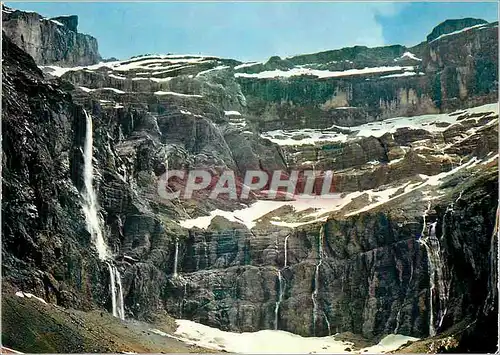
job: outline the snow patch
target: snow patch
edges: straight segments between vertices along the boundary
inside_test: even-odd
[[[260,64],[262,64],[262,62],[248,62],[250,63],[245,63],[235,66],[234,69],[236,70],[248,67],[250,67]]]
[[[403,77],[413,76],[417,75],[417,73],[409,71],[399,74],[391,74],[389,75],[381,76],[381,78],[386,78]]]
[[[64,24],[56,20],[51,19],[49,20],[59,26],[64,26]]]
[[[304,68],[293,68],[287,71],[278,70],[268,71],[253,74],[243,73],[234,73],[235,77],[256,78],[263,79],[267,78],[286,77],[309,75],[316,76],[320,78],[337,77],[371,74],[399,71],[407,71],[414,70],[414,66],[408,66],[404,67],[398,66],[384,66],[380,67],[366,67],[363,69],[350,69],[342,71],[335,71],[319,70]]]
[[[175,92],[167,91],[158,91],[154,92],[154,95],[160,95],[158,96],[165,95],[172,95],[182,97],[195,97],[199,98],[203,97],[202,95],[192,94],[184,94]]]
[[[125,80],[128,78],[121,76],[120,76],[113,74],[109,74],[108,77],[117,79],[121,80]]]
[[[319,338],[317,337],[304,337],[284,331],[276,330],[263,330],[255,332],[239,333],[235,333],[224,331],[187,320],[176,320],[178,327],[174,334],[183,341],[203,347],[218,351],[225,351],[235,353],[258,354],[272,353],[276,354],[281,353],[293,354],[306,353],[337,353],[344,352],[345,347],[352,346],[351,342],[335,340],[333,336]]]
[[[283,354],[340,353],[345,354],[354,353],[344,350],[348,348],[352,348],[354,344],[348,341],[336,340],[335,336],[315,337],[305,337],[281,330],[262,330],[255,332],[234,333],[217,329],[188,320],[176,319],[177,328],[173,335],[154,329],[149,330],[159,335],[178,340],[190,345],[194,345],[218,351],[223,351],[233,353],[256,354]],[[409,341],[416,341],[418,338],[395,334],[384,337],[378,344],[360,350],[359,353],[383,353],[395,350]]]
[[[419,340],[419,338],[412,337],[398,334],[390,334],[385,337],[377,344],[373,346],[362,349],[360,353],[371,354],[376,354],[385,353],[396,350],[400,347],[408,342],[413,342]]]
[[[196,76],[197,77],[201,76],[213,71],[221,70],[231,68],[228,66],[217,66],[217,67],[203,71],[199,72]]]
[[[234,115],[237,116],[241,116],[241,113],[237,111],[224,111],[225,115],[228,116]]]
[[[112,91],[119,94],[123,94],[126,92],[118,89],[105,87],[104,88],[96,89],[99,90],[107,90]]]
[[[329,196],[315,196],[308,198],[300,198],[300,196],[296,196],[297,200],[288,201],[260,200],[243,209],[232,211],[224,211],[219,209],[211,211],[209,216],[203,216],[192,219],[181,220],[179,223],[182,227],[189,229],[195,227],[202,229],[206,229],[210,224],[213,218],[217,216],[221,216],[233,222],[237,222],[243,224],[249,229],[254,227],[259,218],[283,206],[292,206],[298,212],[310,208],[320,209],[322,211],[328,211],[337,201],[341,200],[340,194],[332,194]]]
[[[86,92],[91,92],[95,90],[93,89],[91,89],[83,86],[79,86],[78,88],[83,91]]]
[[[468,31],[473,29],[477,29],[488,25],[490,24],[480,24],[476,25],[468,27],[449,33],[441,35],[433,40],[428,43],[432,43],[443,38],[451,36]]]
[[[19,291],[14,294],[17,296],[23,298],[33,298],[45,304],[47,304],[47,302],[45,300],[30,293],[26,293],[21,291]]]
[[[423,60],[417,57],[416,56],[416,55],[408,51],[406,52],[404,52],[402,56],[399,58],[407,58],[419,61],[421,61]]]

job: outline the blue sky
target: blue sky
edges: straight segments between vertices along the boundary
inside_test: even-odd
[[[47,17],[70,14],[79,15],[79,32],[91,34],[98,39],[100,52],[103,57],[127,58],[134,55],[149,53],[204,54],[234,58],[245,61],[266,59],[272,55],[284,56],[358,45],[376,46],[390,44],[414,45],[422,41],[436,24],[450,18],[477,17],[492,21],[498,21],[498,6],[496,2],[452,3],[348,2],[312,2],[308,3],[286,2],[142,2],[129,3],[95,2],[77,3],[73,2],[47,3],[7,2],[7,5],[18,9],[35,11]]]

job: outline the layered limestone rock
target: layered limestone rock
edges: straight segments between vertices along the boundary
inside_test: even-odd
[[[77,16],[65,16],[53,18],[46,18],[34,12],[26,12],[13,9],[2,5],[2,27],[7,36],[17,45],[31,56],[38,65],[48,65],[71,66],[95,64],[101,60],[98,50],[98,44],[96,39],[91,36],[77,32],[78,20]]]
[[[497,204],[498,111],[491,86],[480,90],[469,85],[478,71],[497,81],[497,71],[490,65],[465,65],[473,74],[463,79],[466,96],[447,88],[443,105],[436,105],[433,79],[451,67],[462,68],[460,56],[448,54],[455,42],[465,44],[474,57],[491,63],[493,53],[478,50],[495,41],[494,25],[487,25],[480,32],[476,28],[420,45],[411,52],[400,45],[375,49],[357,48],[282,59],[273,57],[267,64],[244,64],[228,59],[198,56],[152,55],[73,68],[43,66],[40,72],[32,58],[5,35],[3,45],[3,233],[4,282],[64,307],[111,309],[107,266],[99,260],[86,230],[82,206],[82,150],[86,127],[83,108],[93,117],[94,176],[105,240],[121,272],[126,318],[147,319],[165,312],[226,330],[241,331],[280,329],[307,336],[352,332],[374,341],[394,332],[424,338],[478,320],[463,338],[462,348],[470,348],[481,333],[497,334],[490,315],[498,309],[489,289],[496,270],[489,261]],[[207,169],[215,176],[230,168],[241,178],[248,169],[289,171],[293,169],[333,170],[338,199],[324,202],[284,201],[209,199],[204,191],[187,200],[163,200],[158,193],[160,178],[167,169]],[[324,78],[308,76],[274,79],[248,76],[271,70],[292,70],[300,65],[309,70],[332,71],[362,69],[366,66],[413,66],[412,71],[399,68]],[[429,48],[440,54],[432,59]]]
[[[237,70],[238,81],[247,100],[249,110],[263,131],[283,128],[326,128],[333,124],[351,126],[391,117],[416,115],[428,113],[447,112],[463,107],[470,107],[493,101],[497,94],[495,77],[488,74],[498,68],[498,23],[485,23],[450,33],[443,30],[445,34],[411,48],[396,46],[369,49],[359,47],[289,58],[285,62],[290,64],[284,68],[268,63],[242,67]],[[467,51],[465,56],[462,47]]]

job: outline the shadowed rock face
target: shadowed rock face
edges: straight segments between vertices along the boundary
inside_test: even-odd
[[[74,15],[70,15],[68,16],[62,16],[51,18],[51,20],[54,20],[59,22],[66,26],[68,30],[75,32],[77,32],[78,24],[78,16]]]
[[[107,266],[98,260],[85,225],[81,202],[82,145],[85,134],[84,107],[93,118],[95,184],[106,241],[121,272],[127,318],[146,319],[164,312],[227,330],[246,331],[275,328],[276,302],[281,298],[277,328],[308,336],[350,331],[373,340],[394,332],[421,337],[428,336],[431,317],[438,333],[477,321],[464,332],[460,349],[474,349],[474,340],[496,336],[496,324],[490,321],[498,308],[491,286],[497,269],[490,261],[496,247],[493,233],[497,203],[498,108],[488,105],[469,110],[465,108],[495,102],[493,87],[472,85],[480,70],[490,83],[498,80],[495,65],[478,65],[496,61],[494,53],[482,49],[496,41],[496,28],[490,24],[480,31],[473,30],[419,45],[411,52],[421,60],[403,57],[426,75],[382,78],[380,74],[345,78],[293,77],[285,80],[234,76],[240,72],[253,73],[308,64],[319,69],[347,58],[348,70],[365,61],[381,66],[402,57],[407,49],[398,45],[379,49],[356,48],[268,61],[264,68],[238,67],[241,63],[228,59],[205,57],[146,56],[111,64],[68,71],[59,78],[43,72],[35,64],[55,64],[39,57],[32,58],[5,35],[3,39],[3,124],[2,249],[4,283],[62,306],[83,309],[111,309]],[[329,204],[325,210],[294,211],[289,205],[259,217],[251,231],[237,220],[215,217],[206,229],[185,229],[177,222],[204,215],[218,208],[230,211],[244,206],[226,199],[211,200],[202,192],[190,200],[161,201],[157,191],[160,174],[168,169],[204,168],[216,175],[230,168],[241,178],[247,169],[284,170],[303,168],[334,171],[336,190],[344,193],[342,205]],[[430,281],[429,254],[419,238],[429,238],[431,224],[438,242],[447,302],[441,302]],[[469,68],[462,80],[467,93],[449,89],[459,82],[442,74],[451,68]],[[475,60],[469,63],[460,53],[449,54],[458,42],[465,46]],[[439,76],[442,105],[436,105],[434,79]],[[306,144],[284,144],[285,137],[300,143],[308,134],[317,138]],[[177,243],[179,277],[173,277]],[[395,119],[400,115],[433,114],[427,119],[418,116]],[[318,290],[314,318],[313,290]],[[281,128],[281,137],[266,131]],[[406,123],[391,128],[391,121]],[[292,229],[289,223],[303,223]]]
[[[461,19],[453,19],[444,21],[434,28],[431,32],[427,37],[427,41],[430,42],[442,35],[447,34],[464,29],[470,27],[487,23],[487,21],[481,19],[469,18],[465,18]]]

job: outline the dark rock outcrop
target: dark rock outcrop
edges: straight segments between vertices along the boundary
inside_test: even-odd
[[[447,34],[464,29],[470,27],[487,23],[487,21],[481,19],[471,18],[464,18],[460,19],[450,19],[443,22],[436,26],[426,38],[429,43],[442,35]]]

